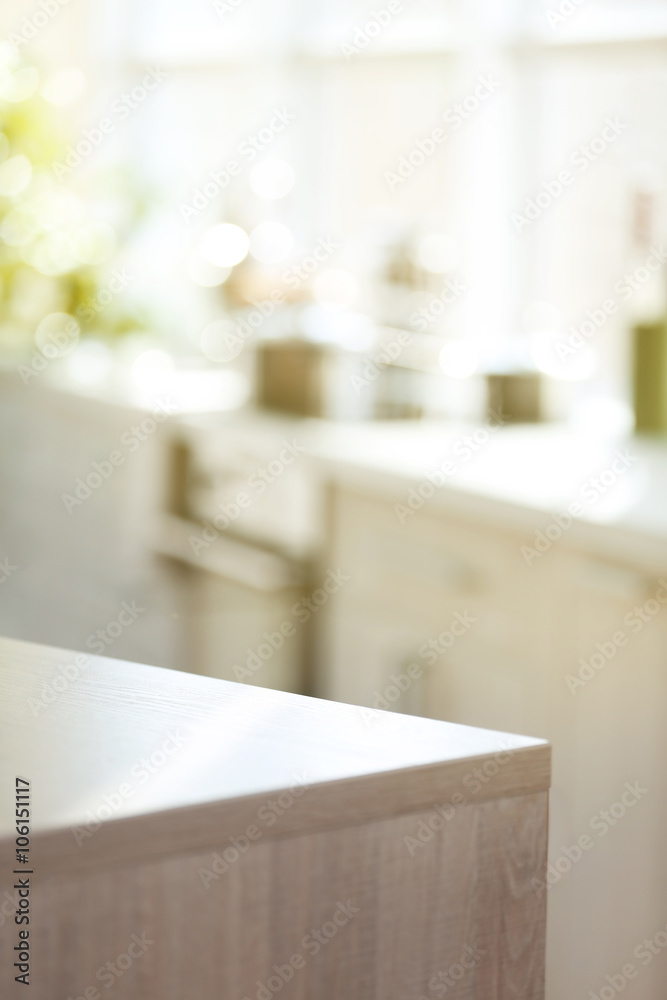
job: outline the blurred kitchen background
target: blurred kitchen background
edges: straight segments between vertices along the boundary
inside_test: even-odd
[[[0,18],[0,629],[9,636],[356,703],[376,726],[378,707],[544,737],[554,745],[551,841],[550,885],[548,997],[566,1000],[600,990],[642,939],[667,923],[663,760],[667,742],[667,613],[660,598],[667,569],[667,349],[665,282],[667,207],[667,3],[663,0],[222,0],[4,1]],[[637,780],[650,791],[576,866],[563,853]],[[629,998],[656,997],[665,978],[664,956],[627,986]]]

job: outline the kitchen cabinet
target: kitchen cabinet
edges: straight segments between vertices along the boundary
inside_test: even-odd
[[[567,430],[503,428],[459,474],[459,480],[401,519],[394,508],[460,439],[461,428],[425,425],[343,426],[254,414],[173,417],[83,505],[68,515],[59,496],[108,452],[137,415],[134,409],[36,386],[30,391],[2,384],[3,452],[1,506],[5,531],[0,559],[7,555],[19,568],[1,586],[0,625],[10,634],[87,650],[87,638],[117,615],[122,602],[136,599],[146,611],[115,640],[108,653],[254,685],[306,692],[364,707],[363,725],[372,729],[380,708],[551,740],[554,748],[549,882],[534,889],[548,896],[547,997],[557,1000],[599,991],[624,963],[635,961],[641,973],[632,984],[633,1000],[658,996],[664,975],[658,956],[645,969],[633,951],[665,926],[667,798],[661,772],[667,746],[667,586],[667,521],[660,500],[667,488],[667,462],[661,448],[635,441],[627,447],[637,458],[618,486],[528,564],[522,552],[562,512],[619,447],[613,442],[575,441]],[[293,612],[300,600],[309,599],[330,570],[344,579],[305,624]],[[211,543],[195,552],[189,540],[226,511]],[[277,467],[287,443],[297,443],[295,461]],[[236,517],[227,517],[243,491],[253,499]]]
[[[102,982],[117,1000],[226,1000],[277,995],[294,1000],[397,1000],[445,994],[455,1000],[543,1000],[546,904],[532,892],[531,882],[545,875],[550,747],[542,740],[384,713],[382,725],[368,729],[356,707],[92,656],[83,679],[63,692],[44,719],[33,719],[27,704],[60,678],[71,654],[55,648],[0,639],[0,720],[6,743],[0,764],[0,780],[30,813],[30,852],[39,863],[22,873],[23,889],[5,867],[0,885],[0,989],[5,1000],[22,997],[27,982],[38,997],[99,997]],[[16,822],[6,811],[0,818],[0,848],[5,859],[16,854]],[[21,942],[15,921],[6,919],[18,905],[30,914],[29,932]],[[478,772],[491,777],[476,789],[471,780]]]
[[[328,561],[342,566],[352,578],[335,598],[326,620],[332,650],[323,671],[326,696],[371,704],[368,698],[388,685],[391,672],[401,671],[406,662],[415,661],[424,671],[414,686],[421,692],[412,696],[424,714],[438,716],[444,706],[477,719],[476,725],[493,725],[499,710],[534,729],[544,720],[531,714],[538,700],[532,693],[539,687],[545,647],[539,621],[544,609],[544,591],[530,576],[518,555],[518,539],[459,517],[452,520],[423,511],[402,525],[385,498],[332,488],[332,540]],[[355,673],[353,648],[356,637],[370,656],[374,635],[387,652],[386,657],[371,656],[378,668]]]
[[[165,441],[167,479],[172,478],[172,489],[165,488],[149,544],[172,565],[180,566],[188,581],[184,601],[183,627],[187,638],[189,670],[209,676],[300,693],[311,692],[312,626],[300,620],[294,610],[311,585],[311,562],[315,548],[314,536],[321,530],[316,480],[304,469],[303,447],[293,434],[263,427],[259,431],[246,423],[221,425],[216,420],[183,416]]]
[[[309,634],[299,627],[292,614],[292,608],[300,599],[301,587],[290,587],[268,593],[251,589],[238,582],[213,573],[193,571],[189,618],[190,648],[189,664],[200,674],[301,694],[307,686],[306,671],[306,655]]]
[[[177,568],[157,559],[148,545],[164,480],[164,451],[160,432],[167,422],[151,422],[155,430],[140,440],[132,430],[151,416],[141,408],[56,389],[48,381],[23,384],[15,372],[0,372],[0,513],[2,532],[0,558],[6,556],[15,568],[2,587],[0,598],[0,629],[19,638],[55,643],[65,647],[173,666],[187,655],[181,640],[181,576]],[[131,622],[123,612],[124,601],[141,609]],[[114,624],[120,615],[129,623],[121,629]],[[111,453],[121,456],[117,466],[108,462]]]
[[[549,894],[550,923],[549,966],[561,987],[555,998],[586,988],[597,992],[625,961],[638,964],[634,952],[644,939],[664,928],[666,920],[667,874],[664,853],[667,807],[663,767],[667,754],[667,605],[643,623],[634,609],[652,608],[660,587],[656,567],[603,560],[583,550],[563,546],[553,561],[552,656],[549,673],[549,727],[543,731],[554,743],[554,786],[551,802],[551,863],[566,867],[562,859],[583,834],[591,838],[592,846],[565,874],[556,873]],[[665,973],[658,962],[642,968],[630,995],[640,1000],[661,994]],[[579,945],[583,939],[595,944],[595,958]]]
[[[330,487],[331,539],[327,559],[343,566],[352,579],[326,610],[324,689],[329,696],[372,708],[393,708],[465,724],[528,732],[548,739],[554,745],[550,824],[550,879],[534,891],[548,895],[547,998],[560,1000],[599,991],[624,963],[634,961],[642,972],[632,984],[632,998],[643,1000],[659,995],[665,974],[657,961],[644,969],[633,955],[635,947],[664,927],[667,890],[664,832],[667,828],[667,796],[662,772],[667,754],[667,603],[667,586],[662,591],[659,549],[653,561],[605,558],[576,539],[563,538],[529,566],[520,549],[532,543],[529,532],[431,505],[400,524],[393,511],[391,492],[363,491],[343,482]],[[469,627],[453,638],[451,627],[457,613],[470,619]],[[411,679],[406,666],[412,661],[423,669]]]

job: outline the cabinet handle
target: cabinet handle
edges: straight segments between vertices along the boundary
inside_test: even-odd
[[[236,538],[222,537],[215,539],[196,555],[190,543],[190,536],[200,534],[201,530],[199,524],[177,517],[163,514],[153,540],[152,551],[199,570],[209,572],[258,592],[270,593],[304,585],[306,573],[301,565],[285,556],[269,552]]]

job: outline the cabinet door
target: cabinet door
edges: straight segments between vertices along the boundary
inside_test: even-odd
[[[664,763],[667,758],[667,605],[655,598],[658,593],[667,600],[667,592],[652,573],[563,548],[553,559],[553,612],[550,638],[552,658],[549,676],[549,722],[543,734],[553,743],[553,784],[551,796],[550,851],[554,882],[549,891],[550,934],[548,953],[555,998],[596,992],[629,961],[641,970],[632,985],[632,998],[644,1000],[660,995],[665,975],[657,958],[646,969],[632,952],[641,942],[666,926],[667,868],[664,849],[667,809]],[[575,847],[582,836],[589,847],[579,856]],[[590,942],[587,949],[579,947],[582,940]]]
[[[521,537],[495,528],[482,527],[439,511],[422,512],[400,525],[390,502],[337,489],[333,495],[333,542],[330,557],[350,574],[350,581],[334,599],[328,621],[329,646],[326,658],[326,693],[331,697],[366,705],[412,662],[422,669],[417,683],[410,685],[411,696],[398,702],[399,711],[407,704],[418,713],[467,724],[537,734],[547,712],[542,672],[546,669],[546,647],[541,621],[545,607],[542,571],[529,572],[520,555]]]
[[[429,668],[416,655],[423,634],[410,623],[391,615],[383,616],[361,607],[357,609],[334,610],[322,619],[323,637],[321,658],[324,664],[320,693],[326,698],[376,709],[428,716],[428,707],[425,703],[425,678]]]
[[[304,660],[309,631],[308,626],[295,617],[293,609],[302,594],[297,588],[263,593],[211,573],[192,570],[188,618],[191,654],[188,665],[189,670],[218,678],[299,693],[304,691]]]
[[[159,431],[138,437],[134,429],[148,414],[63,392],[35,382],[25,386],[7,372],[0,377],[0,515],[2,534],[0,558],[7,557],[17,569],[3,585],[0,607],[0,631],[19,638],[167,666],[178,666],[178,600],[169,580],[151,557],[146,538],[154,519],[161,482],[161,438]],[[118,629],[118,616],[126,617],[124,602],[141,608],[128,626]],[[112,452],[120,462],[113,466],[108,458]]]
[[[665,972],[658,957],[645,968],[635,949],[665,927],[667,796],[663,765],[667,757],[667,602],[667,587],[655,572],[596,558],[562,540],[528,567],[520,551],[530,538],[500,527],[480,526],[433,511],[421,512],[401,527],[393,521],[391,503],[339,491],[334,497],[334,558],[343,561],[353,580],[336,598],[328,623],[330,696],[373,706],[375,694],[412,655],[420,663],[419,649],[446,629],[457,611],[476,618],[466,633],[448,646],[395,707],[462,723],[547,738],[553,745],[553,780],[550,803],[550,870],[548,886],[535,886],[536,893],[548,892],[547,996],[552,1000],[595,994],[629,962],[639,969],[631,987],[634,1000],[647,1000],[660,994]]]

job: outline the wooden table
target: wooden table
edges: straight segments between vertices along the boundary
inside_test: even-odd
[[[0,985],[1,996],[51,1000],[119,998],[142,1000],[410,1000],[439,997],[537,1000],[543,996],[546,893],[539,890],[545,874],[550,748],[544,741],[338,704],[152,667],[4,639],[0,640],[1,790]],[[16,908],[30,923],[15,924]],[[24,974],[32,989],[14,979]]]

